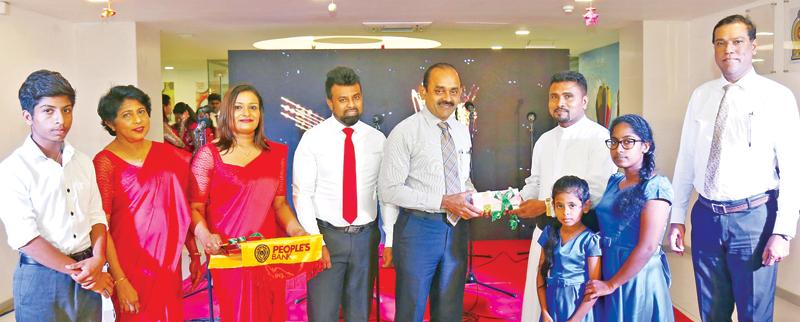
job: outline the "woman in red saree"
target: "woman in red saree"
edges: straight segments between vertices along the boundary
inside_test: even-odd
[[[98,111],[104,128],[116,138],[94,157],[94,163],[103,206],[108,218],[110,236],[107,248],[107,257],[116,286],[113,299],[117,321],[183,321],[181,258],[182,247],[185,243],[191,254],[191,272],[196,284],[202,276],[198,274],[200,266],[199,255],[193,238],[187,238],[191,213],[185,191],[191,178],[189,164],[189,154],[165,144],[144,139],[150,127],[150,98],[134,86],[115,86],[100,100]]]
[[[220,109],[217,140],[200,148],[196,153],[191,167],[197,183],[189,193],[195,234],[208,253],[219,254],[222,241],[242,236],[246,237],[257,232],[268,238],[283,237],[285,232],[292,236],[308,235],[297,220],[286,199],[286,178],[287,146],[266,140],[263,133],[262,100],[256,89],[249,85],[238,85],[229,90]],[[282,276],[285,271],[268,266],[212,270],[214,294],[220,305],[221,321],[285,321],[287,313],[285,302],[285,281]]]

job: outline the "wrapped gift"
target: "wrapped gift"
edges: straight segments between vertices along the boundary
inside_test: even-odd
[[[486,213],[491,213],[492,222],[501,220],[506,211],[519,208],[519,206],[523,201],[517,188],[508,188],[507,190],[501,191],[489,191],[472,193],[470,197],[472,205]],[[509,225],[512,230],[516,230],[519,223],[519,218],[515,215],[511,215],[509,218]]]

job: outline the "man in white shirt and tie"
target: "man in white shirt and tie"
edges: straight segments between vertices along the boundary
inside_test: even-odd
[[[114,282],[109,274],[102,271],[105,262],[106,220],[96,182],[93,164],[87,156],[73,148],[65,139],[71,125],[76,93],[67,80],[57,72],[41,70],[29,75],[18,92],[23,118],[31,130],[22,145],[0,163],[0,203],[4,208],[0,213],[11,247],[20,251],[20,259],[12,280],[16,321],[101,321],[101,294],[108,298],[114,291]]]
[[[524,200],[519,209],[509,212],[524,218],[538,217],[537,223],[541,226],[547,218],[541,217],[546,211],[545,200],[551,197],[552,185],[561,177],[567,175],[577,176],[587,181],[590,189],[590,199],[594,205],[600,200],[610,176],[617,171],[604,141],[610,137],[608,129],[586,117],[585,112],[588,102],[586,80],[582,74],[572,71],[565,71],[552,75],[550,84],[548,108],[553,119],[558,122],[558,126],[540,136],[534,148],[532,155],[531,175],[525,181],[525,185],[520,192]],[[541,248],[536,241],[542,231],[537,229],[534,233],[530,248],[522,313],[522,321],[538,321],[540,310],[537,294],[536,279]],[[597,226],[593,211],[583,217],[589,226]]]
[[[381,238],[377,222],[378,206],[377,185],[385,138],[381,132],[358,120],[363,113],[363,97],[360,78],[351,68],[337,67],[328,72],[325,84],[328,105],[332,112],[332,116],[306,132],[299,143],[294,156],[293,195],[299,222],[311,234],[322,234],[324,239],[323,254],[326,269],[308,282],[308,321],[338,321],[340,305],[344,312],[344,321],[368,321],[373,282],[377,267],[377,249]],[[380,202],[387,247],[392,247],[392,230],[397,214],[397,207]],[[390,250],[384,259],[391,261]]]
[[[673,181],[674,194],[669,238],[672,250],[680,253],[684,251],[685,218],[692,192],[697,191],[699,196],[691,211],[692,231],[691,247],[700,313],[702,321],[730,321],[735,303],[739,321],[772,321],[777,273],[777,263],[789,255],[790,241],[794,237],[798,219],[800,188],[800,119],[795,98],[788,88],[755,73],[751,62],[756,50],[756,28],[749,19],[739,15],[731,15],[719,21],[712,31],[712,39],[716,63],[722,74],[721,78],[707,82],[693,92],[685,116]]]

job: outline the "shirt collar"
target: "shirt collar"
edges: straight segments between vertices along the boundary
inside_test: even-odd
[[[340,122],[333,116],[331,116],[324,122],[328,122],[332,130],[338,133],[343,133],[343,130],[346,126]],[[359,120],[355,124],[349,127],[353,129],[353,134],[354,136],[358,135],[363,132],[364,126],[367,125]]]
[[[32,161],[45,161],[49,159],[42,151],[36,143],[35,143],[30,135],[28,135],[23,143],[22,148],[22,152],[24,157]],[[62,165],[64,165],[71,160],[75,153],[74,149],[69,143],[65,141],[62,152]]]
[[[426,108],[421,111],[423,118],[429,126],[436,127],[438,128],[438,124],[443,121],[435,116]],[[456,121],[455,118],[455,110],[448,118],[445,122],[447,122],[450,128],[454,128],[453,127]]]
[[[719,88],[724,91],[724,86],[728,84],[733,84],[744,89],[753,86],[755,80],[759,75],[755,71],[753,67],[751,66],[741,79],[734,83],[729,82],[724,76],[720,76],[720,83]]]

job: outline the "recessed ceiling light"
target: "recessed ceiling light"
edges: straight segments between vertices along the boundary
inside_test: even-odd
[[[165,66],[164,69],[167,70],[174,70],[174,67],[172,66]]]
[[[97,3],[104,3],[108,1],[106,0],[87,0],[88,2]]]
[[[582,3],[588,3],[594,1],[592,0],[575,0],[575,2]]]
[[[756,58],[752,59],[752,62],[755,63],[759,63],[764,62],[764,59],[759,58]]]
[[[775,34],[772,32],[760,31],[762,32],[757,32],[756,35],[759,36],[772,36]]]
[[[503,49],[503,46],[498,45],[494,45],[490,47],[493,50],[499,50]]]
[[[519,36],[523,36],[531,34],[529,30],[522,29],[520,30],[515,31],[515,34]]]
[[[254,48],[269,50],[314,49],[422,49],[435,48],[441,46],[440,42],[428,39],[408,37],[384,36],[301,36],[294,37],[274,39],[259,41],[253,44]]]

